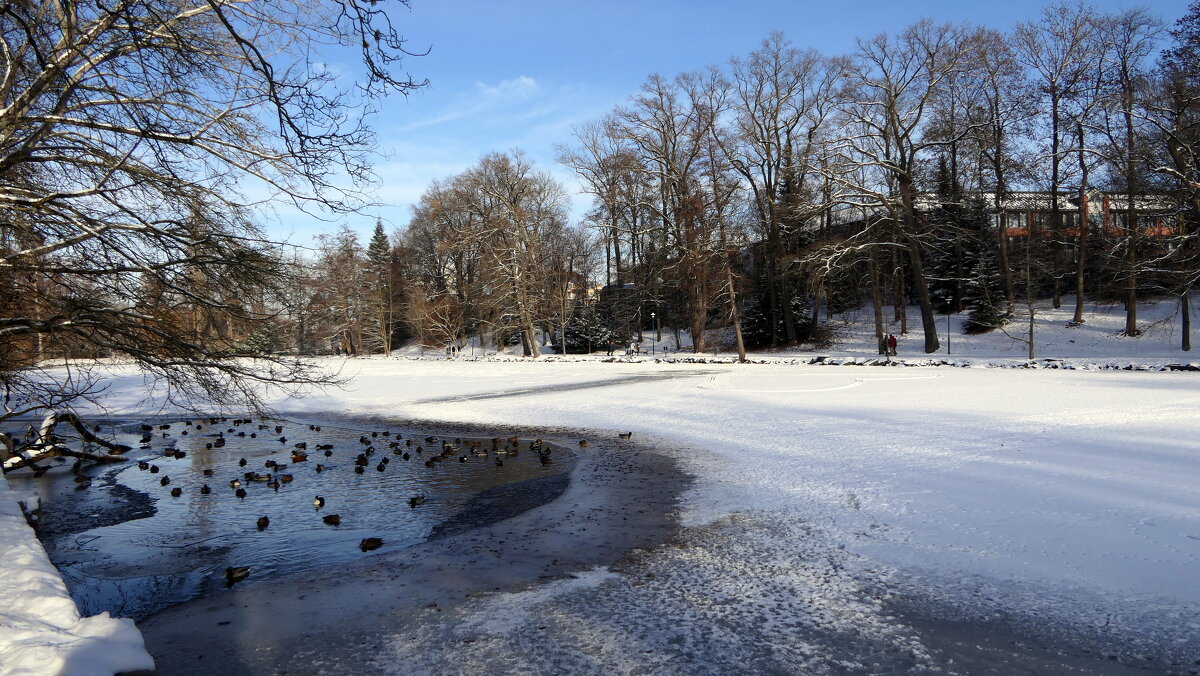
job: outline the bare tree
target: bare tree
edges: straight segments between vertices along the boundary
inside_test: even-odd
[[[236,335],[211,331],[218,324],[251,326],[269,321],[277,305],[242,301],[272,296],[286,277],[278,256],[254,224],[264,194],[305,210],[350,211],[362,200],[348,186],[366,178],[372,137],[363,121],[370,99],[386,91],[407,91],[421,84],[393,71],[406,50],[383,5],[363,0],[162,3],[145,0],[35,2],[6,3],[0,10],[0,276],[8,302],[0,319],[0,372],[7,394],[2,418],[47,408],[58,409],[89,392],[87,378],[55,377],[56,391],[46,391],[27,367],[43,357],[47,340],[88,348],[81,356],[107,354],[131,356],[144,370],[169,382],[169,395],[180,405],[260,405],[259,384],[300,385],[327,381],[307,363],[248,350]],[[341,81],[311,58],[326,46],[357,49],[363,67],[359,75]]]
[[[864,206],[881,209],[894,229],[894,245],[907,254],[908,268],[921,312],[926,353],[938,351],[939,343],[924,265],[924,257],[917,213],[917,180],[923,155],[948,144],[950,140],[929,130],[929,114],[946,78],[963,67],[964,49],[961,28],[922,20],[894,37],[884,34],[859,42],[859,54],[849,70],[852,86],[843,107],[849,120],[844,133],[834,147],[840,158],[829,166],[830,177],[844,186],[848,199]]]

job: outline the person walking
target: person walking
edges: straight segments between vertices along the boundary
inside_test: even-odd
[[[892,356],[897,356],[897,340],[894,334],[889,334],[888,337],[887,342],[889,354]]]

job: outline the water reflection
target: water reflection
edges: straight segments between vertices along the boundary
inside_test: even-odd
[[[436,438],[400,428],[355,428],[326,419],[312,418],[281,423],[254,421],[237,424],[231,419],[172,421],[169,429],[144,430],[139,423],[112,423],[105,429],[115,440],[135,447],[129,462],[116,467],[92,467],[86,472],[96,478],[90,488],[77,490],[68,471],[36,479],[11,477],[15,484],[25,483],[43,494],[46,524],[59,523],[44,534],[48,553],[61,570],[82,612],[91,615],[105,610],[138,620],[167,606],[224,588],[226,567],[251,566],[246,585],[282,574],[342,563],[423,542],[435,525],[450,518],[475,494],[498,485],[566,472],[574,458],[564,449],[545,445],[540,455],[531,440],[499,440],[497,454],[492,438]],[[103,524],[81,531],[64,526],[71,518],[100,518]],[[156,511],[150,518],[135,518],[146,511],[143,499],[115,500],[139,493],[149,496]],[[370,536],[383,539],[382,547],[367,554],[358,544]],[[326,525],[324,515],[339,514],[340,525]],[[247,479],[247,473],[270,475],[271,482]],[[230,482],[236,480],[246,493],[241,499]],[[265,515],[270,525],[261,531],[256,522]],[[119,502],[122,514],[104,516]],[[417,507],[409,506],[417,495],[426,498]],[[324,507],[313,507],[317,495],[324,497]],[[138,460],[159,470],[139,469]],[[328,458],[318,445],[331,445]],[[182,489],[180,497],[171,497],[172,488]],[[306,451],[307,460],[292,454]]]

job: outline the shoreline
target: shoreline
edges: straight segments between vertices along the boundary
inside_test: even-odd
[[[369,672],[388,638],[420,625],[423,613],[440,612],[478,594],[520,590],[594,568],[616,564],[632,551],[669,543],[681,529],[677,499],[692,482],[671,457],[631,441],[597,440],[593,434],[562,428],[501,428],[387,419],[388,423],[425,430],[432,434],[533,434],[572,448],[581,437],[590,439],[590,448],[578,450],[568,485],[553,486],[556,475],[485,496],[469,518],[470,506],[442,525],[424,543],[334,569],[326,568],[277,579],[172,606],[138,624],[160,674],[292,673]],[[549,500],[513,515],[516,509],[492,510],[514,498],[517,494],[532,491]],[[441,528],[463,517],[463,526]],[[499,519],[482,524],[490,512]]]

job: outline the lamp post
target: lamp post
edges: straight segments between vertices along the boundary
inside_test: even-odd
[[[651,319],[655,322],[656,326],[656,338],[657,336],[657,325],[656,312],[651,312]],[[655,352],[657,339],[656,342],[651,344],[652,356]]]

